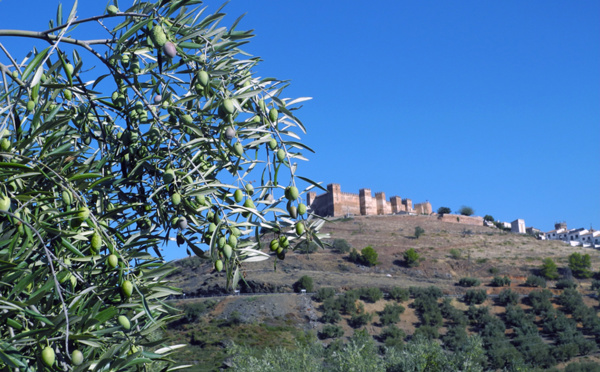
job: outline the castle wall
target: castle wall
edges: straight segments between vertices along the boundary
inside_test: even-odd
[[[342,216],[350,214],[355,215],[384,215],[406,212],[411,213],[415,212],[411,199],[403,199],[397,196],[391,197],[389,201],[386,198],[385,193],[381,192],[377,193],[373,196],[370,189],[360,189],[358,194],[342,192],[340,184],[329,184],[327,187],[327,193],[318,195],[314,192],[308,192],[306,198],[307,204],[311,209],[312,213],[322,216]],[[428,201],[414,206],[418,208],[417,213],[426,214],[431,214],[431,205]]]
[[[438,215],[438,219],[444,222],[458,223],[470,225],[483,226],[483,218],[479,216],[468,216],[449,214],[444,214],[442,215]]]

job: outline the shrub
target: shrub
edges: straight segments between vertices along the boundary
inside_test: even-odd
[[[352,262],[356,263],[360,263],[361,261],[361,257],[359,252],[354,248],[352,248],[349,254],[349,260]]]
[[[515,292],[509,289],[504,289],[504,290],[500,292],[497,298],[497,301],[499,305],[505,306],[510,304],[515,305],[518,303],[519,297],[518,293]]]
[[[569,267],[575,277],[580,278],[588,278],[592,276],[592,272],[590,271],[591,261],[589,254],[582,255],[577,252],[575,252],[570,255],[568,259],[569,263]]]
[[[394,325],[389,325],[388,327],[384,328],[379,337],[380,341],[382,341],[386,347],[400,347],[404,344],[404,339],[406,336],[403,330]]]
[[[462,206],[459,210],[458,212],[462,215],[465,216],[470,216],[474,214],[474,209],[468,206]]]
[[[575,288],[578,286],[577,285],[573,280],[565,279],[560,279],[556,284],[556,288],[559,289]]]
[[[510,278],[506,276],[502,277],[494,277],[490,285],[495,287],[510,286],[511,282]]]
[[[358,293],[354,291],[348,291],[343,294],[337,297],[336,301],[339,306],[340,311],[344,314],[351,315],[355,313],[357,309],[356,304],[357,299],[358,301]]]
[[[367,288],[362,288],[358,291],[360,299],[370,303],[374,303],[383,298],[383,294],[381,290],[378,288],[371,287]]]
[[[400,321],[400,315],[406,310],[403,306],[396,304],[386,304],[383,310],[379,313],[380,319],[380,323],[385,326],[396,323]]]
[[[592,279],[591,288],[592,290],[596,290],[600,289],[600,280],[598,280],[594,279],[593,281]]]
[[[438,328],[434,326],[428,325],[422,325],[417,328],[416,328],[414,333],[413,336],[415,338],[419,337],[423,337],[424,339],[431,340],[436,339],[439,337]]]
[[[320,320],[323,323],[329,323],[334,324],[339,322],[342,318],[339,311],[337,309],[331,308],[327,308],[329,309],[324,310]]]
[[[479,279],[475,278],[468,277],[464,277],[459,280],[458,285],[464,287],[470,287],[479,286],[481,283]]]
[[[540,272],[541,276],[547,279],[551,280],[555,280],[559,277],[557,265],[555,263],[551,258],[545,258],[543,261],[542,265],[540,268]]]
[[[494,220],[493,216],[489,215],[485,215],[484,217],[484,221],[490,222],[494,222]]]
[[[309,242],[305,240],[298,244],[296,251],[297,252],[303,254],[310,254],[315,252],[318,251],[319,247],[313,240]]]
[[[447,207],[439,207],[437,211],[437,213],[441,215],[445,214],[449,214],[451,213],[451,209]]]
[[[203,315],[215,306],[217,302],[213,300],[207,300],[203,301],[184,303],[182,309],[184,313],[185,320],[189,323],[193,323],[198,321],[201,316]]]
[[[338,338],[344,335],[344,331],[343,331],[342,327],[335,325],[329,324],[324,326],[321,332],[319,332],[319,337],[320,339],[333,338]]]
[[[466,343],[468,336],[465,327],[461,325],[449,327],[447,332],[441,339],[444,344],[445,348],[449,350],[454,351],[461,349]]]
[[[308,292],[312,292],[314,288],[313,287],[313,281],[311,277],[306,275],[304,275],[297,281],[293,284],[293,288],[295,292],[299,293],[303,289],[305,289],[307,293]]]
[[[418,226],[416,227],[415,228],[414,235],[416,239],[420,239],[418,238],[425,233],[425,231],[422,227]]]
[[[363,312],[361,313],[357,313],[352,315],[350,320],[348,322],[351,327],[356,328],[366,325],[372,321],[373,315],[372,313]]]
[[[403,302],[408,300],[409,298],[409,290],[398,287],[392,287],[388,293],[390,298],[398,302]]]
[[[525,283],[525,285],[532,287],[546,288],[546,280],[542,277],[533,275],[529,275]]]
[[[585,362],[580,362],[572,363],[566,366],[566,367],[563,372],[600,372],[600,365],[594,362],[589,362],[583,361]]]
[[[340,253],[346,253],[350,252],[352,247],[351,246],[346,240],[342,239],[335,239],[332,243],[332,249]]]
[[[377,262],[378,256],[377,252],[370,246],[367,246],[361,250],[361,262],[366,266],[374,266],[378,264],[378,260]]]
[[[313,297],[313,300],[318,302],[322,302],[326,300],[326,299],[333,298],[335,295],[335,289],[331,287],[324,287],[319,289]]]
[[[552,293],[545,289],[541,291],[534,291],[530,292],[526,298],[526,302],[533,308],[533,312],[538,315],[545,313],[552,310],[552,305],[549,298],[552,298]]]
[[[437,287],[433,286],[428,286],[430,287],[409,287],[409,292],[412,297],[416,299],[418,298],[425,297],[432,297],[436,299],[442,297],[443,294],[441,290]]]
[[[480,304],[484,302],[487,298],[487,294],[485,290],[481,289],[482,290],[468,290],[465,295],[464,298],[464,302],[469,305],[474,304]]]
[[[415,267],[419,265],[420,256],[419,255],[414,249],[415,248],[411,248],[404,252],[403,257],[407,266],[410,267]]]
[[[461,251],[455,248],[451,248],[449,252],[451,257],[454,259],[458,259],[462,258],[462,256]]]

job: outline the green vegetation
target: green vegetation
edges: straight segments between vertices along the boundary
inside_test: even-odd
[[[470,277],[464,277],[459,280],[458,285],[464,287],[471,287],[478,286],[482,283],[481,282],[479,279]]]
[[[389,292],[388,294],[390,298],[390,299],[394,300],[398,302],[403,302],[408,300],[410,295],[409,294],[409,290],[398,287],[392,287]]]
[[[289,212],[271,208],[264,201],[267,189],[276,204],[288,199],[291,207],[298,208],[302,191],[296,190],[296,167],[291,161],[306,155],[296,132],[305,132],[296,112],[300,105],[291,103],[284,92],[288,82],[255,76],[260,61],[239,49],[253,36],[251,31],[229,30],[222,23],[226,14],[197,7],[198,1],[137,1],[121,11],[114,5],[94,9],[100,2],[85,2],[91,8],[81,13],[75,0],[72,10],[59,7],[46,32],[40,25],[30,25],[37,31],[1,30],[2,37],[27,37],[23,45],[36,45],[39,40],[50,44],[25,55],[2,48],[10,64],[2,64],[0,156],[0,230],[2,234],[0,253],[2,312],[0,323],[0,370],[42,370],[42,359],[48,369],[71,370],[75,363],[80,370],[167,370],[169,353],[162,329],[180,315],[164,301],[181,292],[164,279],[171,270],[161,255],[161,246],[173,239],[181,251],[200,256],[221,272],[228,291],[236,287],[242,275],[242,262],[270,258],[254,249],[258,245],[246,236],[259,224],[265,233],[275,233],[282,246],[272,257],[281,259],[302,240],[316,238],[321,221],[295,217],[296,233],[289,232]],[[197,319],[202,309],[188,308],[184,316]],[[283,157],[271,159],[269,145],[273,143]],[[211,344],[212,331],[193,336]]]
[[[304,275],[299,280],[294,283],[293,288],[295,292],[299,293],[303,289],[305,289],[307,293],[308,292],[313,292],[314,287],[313,286],[313,280],[310,276]]]
[[[451,248],[449,252],[451,257],[454,259],[458,259],[457,260],[462,258],[462,254],[460,250],[455,248]]]
[[[451,213],[451,209],[447,207],[443,207],[443,206],[438,208],[437,213],[441,215],[445,214],[449,214]]]
[[[416,228],[415,226],[414,236],[416,239],[420,239],[418,238],[425,233],[425,231],[422,227],[418,226]]]
[[[483,289],[479,289],[481,290],[468,290],[465,294],[464,298],[464,302],[468,305],[477,304],[482,304],[487,298],[487,294],[485,290]]]
[[[502,277],[495,276],[497,277],[494,277],[490,284],[492,286],[497,287],[510,286],[511,282],[510,278],[506,276]]]
[[[367,246],[361,250],[360,255],[357,250],[354,248],[350,251],[349,258],[350,261],[355,263],[360,264],[371,267],[376,265],[380,262],[377,261],[378,257],[377,253],[371,246]]]
[[[386,304],[383,310],[379,312],[380,322],[383,326],[392,325],[400,321],[400,315],[406,310],[403,306],[396,304]]]
[[[358,291],[359,296],[361,300],[366,301],[364,302],[374,303],[378,301],[383,298],[383,294],[381,290],[378,288],[370,287],[366,287],[368,288],[360,288]]]
[[[403,256],[405,263],[408,267],[415,267],[419,266],[420,260],[420,256],[416,251],[414,248],[411,248],[404,252]]]
[[[324,287],[319,289],[313,297],[313,301],[314,300],[318,302],[323,302],[328,299],[333,298],[335,295],[335,289],[331,287]]]
[[[588,253],[583,255],[577,252],[573,252],[568,258],[569,266],[574,276],[578,278],[589,278],[592,276],[592,272],[590,271],[591,263],[591,259]]]
[[[555,263],[551,258],[545,258],[541,267],[540,268],[540,272],[541,276],[549,280],[555,280],[559,277],[557,265]]]
[[[494,222],[495,220],[493,216],[489,215],[485,215],[484,217],[484,221],[490,222]]]
[[[378,260],[377,262],[378,256],[377,252],[370,246],[367,246],[361,250],[361,261],[364,265],[369,266],[374,266],[378,264]]]
[[[352,247],[351,246],[346,240],[342,239],[335,239],[331,244],[331,249],[339,253],[349,253]]]
[[[465,216],[470,216],[474,214],[474,209],[468,206],[462,206],[459,210],[458,212],[462,215]]]
[[[546,288],[546,281],[543,277],[532,275],[531,275],[527,277],[525,284],[526,285],[532,287]]]
[[[342,337],[344,333],[343,329],[339,326],[331,324],[326,324],[323,328],[321,332],[319,332],[319,338],[322,339],[333,338],[337,338]]]

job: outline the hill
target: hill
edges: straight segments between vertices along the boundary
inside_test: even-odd
[[[273,270],[273,260],[245,265],[245,278],[252,288],[242,288],[247,292],[292,292],[292,284],[305,274],[311,276],[317,289],[321,286],[332,286],[339,290],[351,289],[369,285],[379,287],[436,285],[449,294],[462,292],[454,285],[460,277],[472,276],[487,280],[496,275],[507,275],[517,284],[521,284],[541,265],[544,258],[552,258],[559,266],[566,266],[569,255],[574,252],[591,253],[590,248],[572,247],[558,241],[541,241],[532,236],[504,232],[494,228],[442,222],[431,216],[398,215],[394,216],[361,216],[333,220],[324,225],[323,232],[330,234],[329,242],[340,238],[359,251],[366,246],[372,246],[379,255],[377,267],[366,267],[350,262],[347,253],[340,253],[332,249],[318,250],[313,253],[289,252],[284,261],[277,262],[277,271]],[[215,273],[211,265],[197,258],[189,258],[174,262],[178,270],[171,278],[187,295],[202,295],[223,293],[224,278],[222,274]],[[404,252],[413,247],[422,258],[419,267],[409,268],[404,265],[402,257]],[[418,225],[426,231],[416,240],[414,233]],[[592,256],[592,267],[596,272],[600,262]]]
[[[169,279],[186,292],[185,299],[177,300],[175,305],[184,310],[185,318],[169,327],[169,336],[176,342],[185,342],[191,345],[181,356],[181,361],[194,364],[197,371],[210,370],[231,364],[226,352],[233,343],[247,346],[258,356],[265,347],[297,348],[298,339],[308,343],[307,335],[318,333],[326,345],[336,338],[348,339],[359,329],[365,329],[379,344],[388,344],[386,333],[390,325],[399,330],[399,339],[392,339],[393,343],[408,342],[416,332],[442,341],[446,345],[464,341],[448,339],[457,332],[464,337],[471,334],[482,334],[488,358],[502,368],[503,355],[498,356],[498,346],[484,337],[489,330],[483,322],[492,322],[497,329],[491,339],[506,337],[499,350],[513,353],[529,363],[546,367],[571,360],[577,355],[588,355],[596,349],[595,337],[600,336],[600,321],[597,316],[598,301],[590,279],[568,282],[577,287],[575,294],[556,288],[556,283],[549,282],[547,308],[541,312],[528,296],[533,291],[540,296],[540,288],[524,285],[528,276],[536,274],[544,258],[552,258],[557,264],[563,277],[567,274],[568,256],[574,252],[593,253],[590,248],[572,247],[558,241],[541,241],[532,236],[509,233],[483,226],[470,226],[440,221],[433,216],[366,216],[338,219],[325,223],[323,232],[329,233],[331,247],[311,253],[289,252],[273,271],[273,260],[246,265],[244,273],[247,285],[242,285],[242,292],[256,294],[249,296],[229,296],[224,292],[225,279],[223,274],[215,273],[210,263],[197,258],[179,260],[173,263],[178,269]],[[506,313],[510,307],[501,299],[500,293],[514,293],[513,302],[526,312],[518,316],[529,322],[528,338],[534,339],[539,350],[532,354],[520,346],[531,348],[530,343],[520,344],[513,337],[521,332]],[[333,287],[338,294],[329,300],[293,294],[293,285],[302,275],[312,278],[315,289]],[[547,325],[559,313],[576,322],[569,325],[571,334],[580,343],[564,352],[565,342],[556,332],[549,332]],[[368,267],[351,262],[346,247],[353,247],[359,251],[366,246],[372,246],[378,254],[379,265]],[[482,283],[474,289],[489,295],[473,306],[469,305],[463,295],[474,288],[458,286],[458,281],[465,277],[474,277]],[[411,247],[418,253],[422,259],[417,267],[407,267],[402,254]],[[399,288],[404,290],[403,299],[379,298],[378,291],[389,292]],[[432,286],[439,288],[443,297],[418,298]],[[509,278],[508,285],[497,287],[491,284],[494,277]],[[424,315],[423,301],[433,302],[432,314]],[[592,253],[592,271],[597,272],[600,261]],[[326,320],[331,313],[340,315],[337,320]],[[416,227],[422,228],[424,233],[415,238]],[[399,319],[388,313],[399,312]],[[344,311],[349,302],[350,310]]]

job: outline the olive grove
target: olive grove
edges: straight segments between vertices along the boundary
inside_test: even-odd
[[[228,29],[219,25],[225,15],[220,8],[210,13],[199,0],[145,1],[135,0],[130,8],[119,10],[116,2],[92,18],[78,18],[77,1],[67,12],[59,5],[56,17],[45,31],[0,30],[0,369],[39,370],[127,370],[159,365],[168,369],[168,355],[179,347],[164,345],[159,330],[176,314],[164,300],[180,292],[164,280],[170,269],[160,254],[167,244],[211,260],[216,271],[226,271],[227,287],[234,288],[241,279],[240,268],[243,263],[273,258],[274,263],[302,241],[321,243],[317,233],[322,221],[311,217],[302,201],[303,192],[319,185],[296,175],[296,164],[311,149],[299,142],[305,128],[294,112],[306,98],[290,99],[282,95],[288,83],[272,78],[259,78],[254,70],[260,60],[239,49],[253,34],[236,29],[239,19]],[[12,37],[46,42],[48,46],[24,56],[13,55],[1,42]],[[96,34],[82,33],[81,24],[96,26]],[[271,244],[260,243],[266,233]]]

